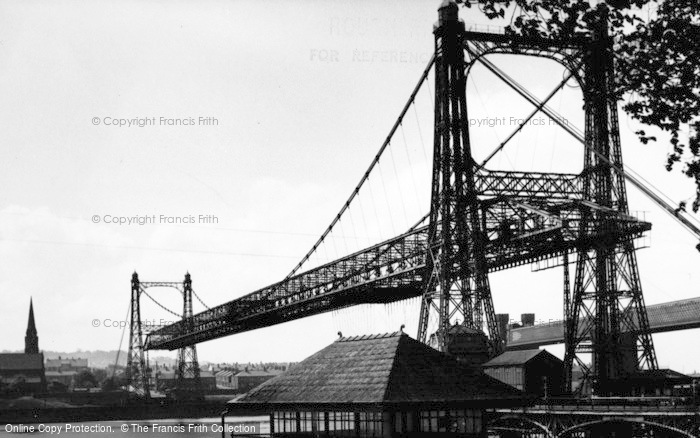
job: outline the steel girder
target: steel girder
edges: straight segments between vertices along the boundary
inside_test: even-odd
[[[145,349],[174,349],[236,333],[247,331],[349,306],[366,303],[385,303],[421,296],[423,281],[425,277],[428,242],[428,227],[423,227],[308,271],[195,315],[189,320],[164,327],[147,335]],[[483,181],[494,181],[495,176],[482,171],[477,177],[477,186],[488,187],[489,196],[479,195],[479,213],[487,238],[485,258],[489,273],[549,259],[590,247],[603,240],[618,241],[637,236],[650,229],[650,224],[620,215],[616,220],[618,228],[597,235],[595,223],[581,229],[579,222],[584,212],[598,208],[595,204],[576,201],[568,202],[548,198],[538,193],[536,197],[513,196],[514,192],[507,184],[487,184]],[[530,180],[538,176],[527,174],[526,178]],[[449,263],[459,263],[454,257]],[[474,269],[473,263],[469,262],[470,269]]]

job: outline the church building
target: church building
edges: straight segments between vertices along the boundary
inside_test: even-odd
[[[0,392],[9,393],[25,394],[43,392],[46,390],[46,384],[43,353],[39,352],[38,339],[38,335],[35,323],[33,307],[33,302],[30,300],[28,323],[25,338],[25,349],[24,353],[0,353]]]

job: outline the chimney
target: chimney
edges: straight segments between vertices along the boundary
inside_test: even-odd
[[[533,313],[523,313],[525,314],[521,314],[521,319],[522,325],[523,327],[527,327],[534,326],[535,320],[535,314]]]

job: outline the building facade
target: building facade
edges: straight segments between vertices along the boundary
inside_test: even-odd
[[[29,314],[27,328],[25,338],[25,349],[24,353],[4,353],[0,354],[0,379],[1,391],[5,393],[20,395],[42,392],[46,391],[46,383],[43,353],[40,352],[38,344],[38,335],[35,323],[32,299],[30,301]]]
[[[521,392],[486,375],[477,367],[471,367],[399,332],[390,334],[342,338],[283,373],[252,390],[244,396],[229,403],[225,417],[255,413],[269,415],[271,436],[319,436],[330,437],[343,436],[366,437],[435,436],[486,437],[486,424],[489,414],[499,407],[522,406],[530,401]]]
[[[526,350],[507,351],[482,365],[485,373],[513,387],[526,393],[540,397],[559,396],[564,393],[564,362],[545,350],[533,349]]]

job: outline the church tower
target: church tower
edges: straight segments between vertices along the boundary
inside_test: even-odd
[[[33,308],[33,303],[30,297],[30,305],[28,323],[25,339],[25,354],[38,354],[39,352],[37,328],[36,330]]]

